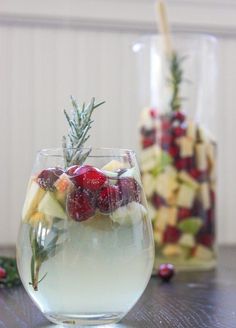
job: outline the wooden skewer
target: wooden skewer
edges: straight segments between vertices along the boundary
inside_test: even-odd
[[[168,57],[170,58],[173,53],[171,36],[170,31],[167,14],[166,11],[166,7],[164,1],[165,0],[158,0],[157,2],[157,6],[158,24],[159,30],[162,35],[163,35],[164,41],[165,51]]]

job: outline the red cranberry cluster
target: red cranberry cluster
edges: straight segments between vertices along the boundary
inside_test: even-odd
[[[108,214],[112,212],[121,206],[127,205],[129,202],[136,201],[140,201],[140,187],[136,181],[136,180],[130,177],[119,177],[112,181],[112,178],[108,177],[100,170],[89,165],[78,166],[74,165],[66,170],[65,172],[73,183],[73,189],[68,193],[66,201],[66,209],[70,217],[76,221],[82,221],[86,220],[95,214],[97,208],[101,213]],[[59,168],[50,168],[42,171],[38,176],[37,181],[41,188],[52,191],[55,189],[54,184],[63,172],[63,170]]]

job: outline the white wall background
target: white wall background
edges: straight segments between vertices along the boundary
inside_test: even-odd
[[[90,143],[95,146],[137,148],[137,130],[135,125],[139,112],[138,103],[135,91],[136,72],[131,47],[132,42],[141,34],[155,31],[156,26],[152,0],[0,0],[0,170],[1,174],[0,185],[0,244],[11,244],[15,242],[27,180],[29,176],[36,151],[43,147],[51,147],[60,145],[61,136],[65,131],[65,122],[62,109],[68,106],[69,95],[74,94],[78,99],[89,100],[92,95],[107,102],[106,107],[96,114],[96,121]],[[236,99],[236,67],[235,63],[236,49],[236,2],[228,0],[169,0],[170,19],[174,30],[212,33],[220,37],[220,57],[221,71],[219,95],[219,163],[220,178],[219,183],[219,209],[218,234],[220,243],[236,243],[236,220],[234,212],[236,201],[236,152],[234,148],[236,113],[235,107]]]

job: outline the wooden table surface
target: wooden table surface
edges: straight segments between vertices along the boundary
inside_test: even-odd
[[[204,273],[184,273],[176,275],[172,282],[168,284],[162,283],[156,278],[152,278],[146,290],[140,300],[120,324],[109,326],[115,328],[153,328],[164,327],[189,328],[193,327],[200,328],[236,328],[236,247],[222,247],[219,251],[219,265],[217,270]],[[48,322],[34,305],[21,286],[17,288],[0,290],[0,328],[34,328],[59,327]]]

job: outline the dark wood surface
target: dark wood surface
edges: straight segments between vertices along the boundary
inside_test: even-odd
[[[153,328],[164,327],[189,328],[193,327],[198,328],[236,328],[236,247],[222,247],[219,251],[219,265],[217,270],[204,273],[185,273],[177,274],[170,284],[161,283],[157,278],[152,278],[146,290],[140,300],[120,324],[114,325],[111,328]],[[34,305],[25,292],[22,287],[17,288],[0,290],[0,328],[34,328],[59,327],[48,322]]]

